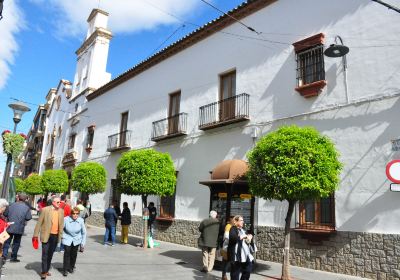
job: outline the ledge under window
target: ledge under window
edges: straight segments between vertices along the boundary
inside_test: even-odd
[[[332,235],[336,234],[336,229],[332,226],[315,226],[311,227],[305,226],[307,227],[298,227],[294,229],[293,230],[301,235],[302,238],[307,239],[309,244],[312,245],[322,245],[323,241],[329,240],[329,239]]]
[[[295,90],[301,94],[303,96],[307,98],[309,97],[318,96],[319,94],[326,85],[327,84],[326,80],[322,80],[318,81],[300,86],[296,87]]]
[[[171,222],[175,221],[175,218],[173,217],[165,217],[160,216],[156,217],[157,222],[158,221],[165,222]]]

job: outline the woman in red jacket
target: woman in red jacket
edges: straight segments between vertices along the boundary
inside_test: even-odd
[[[3,199],[0,199],[0,234],[4,232],[6,229],[8,225],[6,218],[3,215],[4,212],[9,204],[8,204],[7,200]],[[4,240],[0,240],[0,252],[2,252]],[[1,269],[4,263],[4,261],[2,258],[0,261],[0,276],[1,274]]]

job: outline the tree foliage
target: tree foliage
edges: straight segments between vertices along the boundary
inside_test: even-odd
[[[105,191],[106,181],[107,174],[105,168],[100,164],[96,162],[84,162],[86,163],[81,163],[73,170],[72,177],[72,185],[73,189],[83,193],[91,194],[103,192]]]
[[[25,191],[26,193],[31,195],[42,194],[44,193],[42,186],[42,176],[38,174],[34,173],[33,173],[27,177],[24,181],[25,187]]]
[[[168,153],[162,153],[149,148],[145,150],[136,150],[125,153],[118,162],[117,171],[117,177],[119,181],[119,187],[121,192],[130,195],[157,195],[161,196],[172,195],[175,189],[176,181],[175,169],[171,158]]]
[[[285,126],[263,137],[248,155],[249,163],[249,167],[248,178],[251,192],[256,195],[268,199],[272,199],[294,201],[318,198],[328,196],[337,189],[339,182],[339,177],[342,166],[338,159],[339,156],[333,144],[328,137],[320,135],[318,131],[310,127]]]
[[[43,191],[47,193],[63,193],[68,191],[68,176],[65,170],[47,170],[43,173],[42,177]]]
[[[251,192],[255,195],[267,199],[288,200],[288,208],[285,220],[285,234],[283,256],[282,275],[281,279],[286,280],[290,280],[290,225],[295,205],[298,200],[316,199],[328,196],[335,191],[339,184],[339,176],[342,165],[338,159],[338,154],[332,142],[326,137],[321,135],[314,128],[308,127],[302,128],[294,126],[285,126],[263,137],[248,155],[249,165],[248,178]]]
[[[14,178],[14,182],[16,187],[16,191],[17,193],[21,193],[25,192],[25,183],[22,179],[18,178]]]
[[[3,133],[3,152],[7,154],[11,154],[13,159],[16,160],[21,152],[23,151],[24,147],[25,138],[23,136],[19,134],[9,133]]]

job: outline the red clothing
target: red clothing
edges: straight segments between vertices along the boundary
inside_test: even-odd
[[[46,203],[45,199],[44,201],[43,199],[42,201],[38,203],[38,207],[39,209],[37,210],[41,211],[42,209],[43,208],[47,206]]]
[[[68,205],[65,201],[61,201],[60,204],[60,208],[64,210],[64,217],[70,216],[71,212],[71,208],[69,204]]]
[[[7,227],[7,222],[3,216],[0,216],[0,233],[4,231]]]

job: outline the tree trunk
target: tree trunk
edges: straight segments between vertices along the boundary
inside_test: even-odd
[[[289,203],[287,214],[285,221],[285,235],[283,261],[282,271],[282,275],[281,279],[284,280],[290,280],[290,227],[292,215],[294,210],[295,202],[296,201],[288,201]]]
[[[142,195],[142,205],[143,207],[141,208],[146,208],[147,206],[147,199],[148,195]]]
[[[145,220],[143,217],[143,248],[146,249],[147,249],[148,244],[147,240],[148,230],[148,216],[147,217]],[[144,215],[144,209],[147,208],[147,195],[142,195],[143,212],[142,212]],[[149,215],[148,210],[146,213]]]

